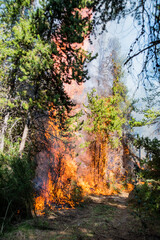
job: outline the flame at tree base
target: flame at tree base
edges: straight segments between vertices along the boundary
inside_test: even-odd
[[[48,179],[45,185],[44,183],[43,189],[40,194],[42,194],[41,195],[35,198],[35,210],[36,214],[41,215],[45,214],[45,209],[53,210],[58,209],[64,209],[73,208],[74,206],[74,205],[71,194],[72,190],[72,186],[68,184],[67,186],[66,184],[64,189],[64,184],[59,181],[57,182],[59,183],[54,184],[52,180],[51,174],[49,171],[48,178]]]
[[[44,160],[39,163],[39,169],[37,170],[38,176],[43,182],[35,199],[35,211],[37,215],[43,215],[49,210],[53,211],[61,209],[66,209],[73,208],[83,200],[85,196],[93,194],[96,195],[112,195],[124,191],[133,191],[133,185],[126,183],[127,178],[124,177],[124,173],[120,173],[122,168],[120,162],[122,155],[120,155],[121,150],[120,149],[112,153],[111,149],[108,149],[107,145],[103,146],[99,141],[95,147],[84,153],[79,152],[77,159],[76,156],[75,149],[73,146],[73,141],[79,147],[79,141],[67,136],[71,136],[61,129],[58,120],[52,118],[48,121],[45,136],[48,143],[47,150],[44,154]],[[126,157],[130,152],[123,151]],[[47,171],[47,176],[43,173]]]
[[[49,171],[47,182],[44,184],[43,189],[38,197],[35,198],[35,211],[37,215],[43,215],[48,211],[54,211],[64,209],[68,209],[72,208],[72,209],[81,202],[83,202],[85,197],[89,195],[112,195],[125,191],[129,192],[133,190],[133,185],[129,183],[124,186],[122,183],[115,182],[114,176],[112,174],[112,181],[110,181],[108,185],[104,180],[99,182],[95,184],[93,180],[90,177],[85,179],[81,177],[77,181],[69,179],[68,182],[64,182],[60,178],[56,184],[55,184],[52,179],[51,173]]]

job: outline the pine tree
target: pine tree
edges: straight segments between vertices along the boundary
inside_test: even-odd
[[[103,182],[107,165],[107,157],[108,153],[107,152],[109,148],[116,148],[121,145],[121,141],[123,133],[123,129],[126,122],[127,121],[126,116],[126,111],[128,103],[126,99],[126,89],[125,85],[121,82],[120,78],[122,73],[121,72],[121,67],[117,63],[113,61],[113,74],[114,78],[111,95],[104,97],[98,96],[95,89],[92,90],[91,93],[88,93],[88,104],[83,107],[85,107],[84,111],[86,116],[86,119],[84,125],[84,129],[88,134],[87,141],[85,145],[91,150],[92,161],[94,170],[94,178],[100,177]]]
[[[22,137],[19,151],[22,153],[27,139],[29,128],[38,127],[37,122],[45,115],[52,114],[51,109],[55,108],[60,117],[70,110],[73,104],[67,95],[64,88],[64,83],[71,83],[74,79],[79,83],[83,82],[87,77],[87,72],[84,68],[86,60],[90,58],[81,48],[78,44],[82,43],[84,39],[89,32],[90,28],[89,17],[82,17],[81,12],[82,7],[85,7],[85,1],[40,1],[40,6],[35,6],[33,1],[28,0],[24,1],[12,0],[1,1],[1,12],[0,16],[1,24],[1,34],[0,45],[1,53],[0,58],[1,70],[0,74],[2,79],[1,92],[4,97],[2,110],[3,120],[8,113],[12,119],[20,118],[19,124],[22,126],[17,126],[17,130],[23,127],[23,135],[21,130],[16,134]],[[7,97],[5,93],[7,91]]]

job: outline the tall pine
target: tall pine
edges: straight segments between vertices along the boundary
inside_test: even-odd
[[[81,10],[86,6],[86,1],[73,1],[51,0],[47,1],[43,0],[36,5],[34,1],[28,0],[23,1],[15,0],[10,0],[6,1],[1,1],[1,10],[0,14],[1,28],[1,33],[0,46],[1,52],[0,57],[1,71],[0,73],[2,81],[1,87],[2,101],[2,113],[1,122],[2,120],[1,143],[3,140],[6,129],[6,115],[10,118],[12,126],[16,123],[14,134],[21,135],[21,141],[19,151],[21,155],[24,150],[28,134],[32,135],[33,131],[28,131],[38,126],[37,123],[45,115],[52,114],[53,105],[57,111],[58,115],[62,118],[67,111],[68,113],[73,105],[66,93],[64,87],[64,83],[70,83],[74,80],[81,84],[87,77],[87,70],[84,68],[86,60],[90,58],[81,48],[81,44],[90,31],[90,22],[89,15],[83,18]]]

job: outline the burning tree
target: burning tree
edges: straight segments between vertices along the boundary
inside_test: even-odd
[[[44,136],[46,131],[47,122],[50,116],[56,119],[54,115],[55,111],[61,125],[63,125],[65,117],[71,109],[73,105],[64,88],[64,83],[71,84],[73,80],[79,84],[87,79],[87,71],[85,67],[86,61],[92,57],[80,48],[85,37],[89,34],[90,28],[90,13],[86,16],[82,16],[81,9],[86,7],[86,1],[48,1],[42,0],[37,6],[35,1],[26,0],[22,1],[16,0],[0,1],[0,2],[0,21],[1,25],[0,29],[1,33],[0,44],[0,62],[1,66],[0,75],[2,80],[0,88],[2,98],[1,103],[1,150],[2,154],[1,161],[2,174],[4,173],[5,165],[11,166],[10,160],[7,164],[4,160],[9,154],[9,159],[13,159],[13,155],[19,159],[19,155],[22,160],[30,153],[28,158],[34,160],[36,152],[41,150],[43,145],[46,149]],[[3,208],[7,209],[12,207],[17,210],[18,204],[11,200],[9,195],[5,196],[3,192],[1,193],[5,203]],[[26,203],[30,204],[28,199]],[[9,191],[13,191],[10,187]],[[19,201],[22,201],[20,196]],[[33,181],[31,179],[26,181]]]
[[[28,136],[31,137],[34,127],[38,127],[37,123],[46,115],[53,114],[50,107],[53,102],[59,116],[65,115],[70,110],[73,105],[64,89],[64,83],[71,83],[74,79],[78,83],[83,82],[87,77],[87,70],[84,68],[86,60],[90,57],[82,50],[80,45],[89,32],[90,28],[89,20],[89,16],[83,17],[80,10],[86,5],[81,1],[76,2],[72,1],[68,5],[68,1],[64,2],[50,1],[41,1],[41,5],[35,6],[33,1],[1,1],[1,12],[0,16],[1,24],[1,35],[0,43],[1,53],[0,57],[1,65],[1,73],[2,83],[1,88],[3,99],[3,105],[2,109],[3,116],[2,120],[9,114],[15,129],[21,137],[21,141],[19,151],[21,156],[25,148]],[[16,123],[15,118],[20,118]],[[20,132],[17,128],[21,128]]]
[[[36,6],[35,1],[25,0],[11,0],[5,1],[1,0],[0,5],[1,9],[0,13],[1,29],[2,36],[0,42],[1,56],[0,54],[1,70],[0,72],[2,80],[1,88],[2,96],[2,138],[1,151],[12,156],[11,148],[16,144],[16,151],[14,154],[19,157],[17,163],[22,160],[32,147],[32,149],[29,160],[35,158],[36,152],[44,153],[44,158],[48,164],[47,175],[42,185],[41,196],[36,197],[36,206],[40,203],[42,208],[46,205],[52,208],[53,204],[65,206],[66,201],[73,207],[71,199],[76,190],[81,194],[81,189],[76,183],[77,179],[76,176],[77,166],[72,156],[72,152],[68,137],[66,136],[65,121],[73,105],[63,85],[70,84],[75,81],[79,84],[88,79],[86,67],[87,60],[91,60],[91,55],[86,53],[82,48],[83,41],[89,34],[91,30],[90,11],[84,16],[82,9],[92,7],[91,1],[55,0],[43,0]],[[93,134],[94,140],[92,146],[95,150],[95,155],[93,160],[95,173],[94,176],[103,179],[105,174],[105,167],[107,163],[105,152],[105,147],[109,142],[116,143],[122,133],[122,125],[124,121],[123,115],[120,107],[122,94],[118,80],[115,79],[112,95],[106,98],[100,98],[92,93],[88,95],[89,102],[87,108],[92,112],[88,114],[91,127],[86,130]],[[4,206],[7,210],[12,204],[14,207],[14,201],[10,200],[10,195],[4,197],[2,192],[5,202]],[[32,181],[30,173],[27,179],[27,183]],[[27,209],[31,209],[30,198],[25,204],[30,204]],[[3,174],[3,168],[6,163],[2,163],[2,176]],[[4,136],[8,141],[4,141]],[[18,203],[16,202],[16,211]]]
[[[110,176],[111,171],[116,167],[112,167],[109,171],[109,166],[108,162],[109,154],[112,150],[110,149],[121,149],[121,142],[125,124],[127,120],[127,113],[128,101],[126,98],[126,88],[120,79],[121,75],[121,68],[118,64],[113,61],[113,75],[114,79],[111,93],[109,96],[103,97],[96,94],[96,90],[94,89],[89,93],[87,94],[88,98],[88,104],[84,105],[84,113],[85,117],[84,126],[84,130],[87,134],[85,146],[86,146],[89,152],[92,157],[90,167],[94,179],[95,185],[102,183],[106,186],[107,181],[111,181]],[[121,173],[121,168],[117,170]],[[115,160],[112,164],[116,164]]]
[[[50,117],[49,121],[47,122],[47,126],[45,130],[45,136],[46,140],[45,145],[45,151],[41,152],[37,155],[38,161],[38,165],[36,171],[37,175],[35,180],[36,184],[40,184],[40,179],[42,182],[40,189],[36,189],[38,194],[35,199],[35,207],[36,213],[40,214],[44,214],[44,210],[47,208],[51,209],[62,208],[74,207],[76,203],[76,200],[72,194],[75,189],[77,180],[77,166],[75,160],[74,151],[72,142],[72,138],[71,133],[67,131],[67,127],[64,128],[60,123],[60,120]]]
[[[117,96],[105,97],[102,98],[97,95],[94,95],[95,91],[92,91],[88,96],[88,105],[84,107],[86,107],[87,120],[86,124],[85,129],[90,135],[92,140],[88,142],[91,153],[93,157],[93,162],[94,166],[93,168],[95,172],[95,177],[101,178],[103,179],[106,173],[105,173],[107,166],[107,152],[106,146],[111,145],[116,148],[120,143],[120,137],[122,137],[122,127],[126,120],[123,116],[123,111],[119,107],[119,102],[117,102]]]

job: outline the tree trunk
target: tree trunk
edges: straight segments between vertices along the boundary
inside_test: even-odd
[[[2,127],[1,135],[0,148],[0,152],[3,152],[4,148],[4,140],[5,134],[7,127],[7,123],[9,118],[9,114],[8,112],[4,119],[4,123]]]
[[[29,129],[29,119],[27,119],[27,123],[25,125],[22,137],[21,143],[19,149],[20,157],[22,157],[22,153],[24,150],[27,138]]]

